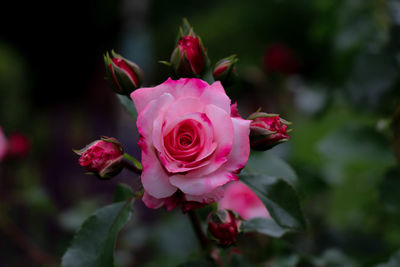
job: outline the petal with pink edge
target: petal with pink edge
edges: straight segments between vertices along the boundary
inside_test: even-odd
[[[197,196],[209,193],[219,187],[225,184],[230,181],[237,180],[239,179],[234,174],[224,171],[218,171],[205,176],[195,177],[187,177],[187,175],[174,175],[170,177],[171,184],[179,188],[185,194]]]
[[[188,201],[194,201],[206,204],[208,204],[216,202],[223,198],[224,194],[224,189],[221,187],[217,187],[216,189],[209,193],[197,196],[193,195],[190,195],[186,194],[185,196],[185,200]]]
[[[142,150],[142,163],[143,169],[141,177],[141,180],[144,188],[148,193],[157,198],[164,198],[172,195],[177,189],[176,187],[172,185],[169,181],[169,176],[161,165],[155,153],[153,148],[147,144],[147,149]],[[146,151],[147,153],[143,152]]]
[[[143,196],[142,199],[142,200],[144,203],[148,208],[157,209],[163,206],[164,204],[164,199],[161,199],[155,198],[149,194],[145,191]]]
[[[234,129],[234,136],[232,148],[228,156],[228,160],[227,161],[222,168],[226,168],[228,171],[235,172],[240,171],[246,164],[248,160],[250,152],[249,135],[250,130],[249,125],[250,127],[250,120],[246,120],[239,118],[232,118],[233,125]]]
[[[230,110],[230,105],[231,101],[227,95],[226,94],[224,89],[219,81],[218,81],[216,82],[215,82],[205,90],[204,91],[200,98],[204,103],[214,105],[222,109],[229,114],[231,109]]]
[[[167,93],[164,93],[157,99],[151,101],[139,115],[137,119],[137,127],[140,134],[146,137],[151,137],[153,130],[153,124],[155,120],[159,117],[163,117],[165,111],[173,101],[174,99],[172,95]]]

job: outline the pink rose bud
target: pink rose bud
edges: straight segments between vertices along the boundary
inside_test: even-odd
[[[296,74],[299,70],[299,66],[300,64],[294,53],[290,48],[283,44],[277,44],[267,47],[263,59],[264,63],[264,68],[267,73],[271,72],[280,73],[287,75]]]
[[[31,143],[28,137],[23,134],[19,133],[14,133],[10,135],[8,139],[7,150],[6,156],[9,158],[21,159],[27,156],[31,149]]]
[[[213,76],[215,80],[221,81],[224,85],[228,84],[232,81],[233,77],[236,73],[235,63],[236,64],[238,60],[238,59],[236,55],[232,55],[217,62],[215,67],[213,71]]]
[[[287,127],[291,123],[286,121],[281,118],[276,114],[269,114],[261,112],[255,112],[247,118],[252,121],[250,125],[250,144],[252,149],[262,151],[268,150],[278,144],[288,141],[289,137]]]
[[[199,38],[191,35],[187,35],[180,38],[176,47],[173,52],[171,56],[171,64],[176,74],[181,77],[191,77],[200,75],[204,71],[205,67],[205,60],[206,56],[204,47],[203,47]]]
[[[114,138],[106,137],[102,137],[101,140],[97,140],[88,145],[84,148],[78,151],[73,151],[77,154],[81,156],[78,161],[79,165],[83,167],[90,173],[95,175],[101,179],[109,179],[113,177],[119,173],[123,168],[123,156],[124,152],[122,147],[120,143]]]
[[[113,51],[111,52],[112,59],[108,53],[104,56],[104,61],[106,66],[107,78],[110,82],[110,84],[116,93],[124,95],[128,95],[136,89],[140,87],[142,83],[143,79],[142,70],[134,63],[124,58]]]
[[[238,231],[239,225],[238,226],[239,220],[235,217],[237,217],[232,211],[228,210],[218,210],[218,211],[211,213],[208,218],[208,231],[211,236],[219,245],[223,246],[227,246],[235,244],[239,230]]]

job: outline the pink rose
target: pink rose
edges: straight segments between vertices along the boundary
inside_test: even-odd
[[[222,186],[228,182],[238,179],[236,175],[247,163],[250,148],[249,143],[249,120],[245,120],[240,117],[231,117],[231,110],[230,101],[219,81],[210,85],[199,79],[188,79],[169,80],[155,87],[137,89],[131,95],[138,112],[137,126],[140,136],[139,146],[142,150],[142,160],[143,170],[141,178],[145,192],[143,200],[149,208],[158,208],[164,205],[171,209],[180,203],[189,204],[188,208],[195,207],[202,203],[207,204],[218,200],[223,194]]]
[[[7,152],[7,140],[3,132],[1,126],[0,129],[0,161],[2,161],[2,160],[5,156]]]
[[[122,147],[118,141],[114,138],[102,137],[102,140],[97,140],[88,145],[80,151],[75,151],[80,157],[78,161],[79,165],[85,168],[87,171],[96,175],[102,179],[107,179],[113,177],[121,171],[123,167],[123,156],[124,152]]]
[[[240,215],[243,219],[248,220],[257,217],[271,218],[265,206],[255,193],[243,183],[238,181],[234,181],[224,186],[225,190],[224,197],[218,201],[218,208],[222,210],[223,209],[233,210]]]

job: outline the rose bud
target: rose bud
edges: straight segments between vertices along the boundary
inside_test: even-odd
[[[192,77],[200,75],[204,71],[205,67],[206,56],[204,47],[203,47],[199,38],[191,35],[187,35],[180,38],[176,47],[173,52],[171,56],[170,63],[174,70],[176,74],[180,77]]]
[[[213,76],[215,80],[221,81],[224,85],[228,84],[232,81],[233,75],[237,74],[236,73],[235,63],[236,64],[238,60],[238,59],[236,55],[232,55],[217,62],[215,67],[213,71]]]
[[[290,135],[286,134],[291,130],[287,130],[287,125],[290,125],[291,123],[286,121],[281,118],[276,114],[269,114],[261,112],[255,112],[247,118],[252,121],[250,125],[250,142],[251,148],[255,150],[262,151],[268,150],[278,144],[288,141]]]
[[[134,63],[124,58],[113,51],[111,51],[112,57],[107,53],[104,57],[104,61],[106,66],[107,79],[109,80],[111,86],[116,93],[124,95],[128,95],[136,89],[140,87],[142,83],[143,79],[142,70]]]
[[[237,217],[232,211],[228,210],[220,210],[211,213],[208,218],[208,231],[211,236],[219,245],[224,246],[228,246],[236,243],[237,236],[239,231],[238,230],[238,222]]]
[[[31,149],[31,143],[28,137],[23,134],[19,133],[14,133],[10,135],[8,139],[7,150],[6,154],[7,158],[21,159],[27,156]]]
[[[113,177],[119,173],[124,167],[123,158],[124,151],[120,143],[114,138],[106,137],[102,137],[101,140],[97,140],[88,145],[84,148],[78,151],[73,151],[77,154],[81,156],[78,161],[79,165],[85,168],[89,173],[95,175],[101,179],[109,179]]]

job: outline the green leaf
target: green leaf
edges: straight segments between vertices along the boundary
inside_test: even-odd
[[[136,109],[132,100],[127,96],[116,94],[116,95],[120,102],[132,117],[136,122],[136,120],[138,115]]]
[[[241,227],[244,232],[256,232],[267,235],[272,237],[279,238],[286,234],[287,233],[291,231],[288,229],[283,228],[274,222],[273,220],[264,218],[255,218],[250,220],[249,220],[242,223]]]
[[[281,226],[287,228],[298,230],[305,230],[306,226],[305,219],[300,206],[297,194],[293,187],[283,179],[261,174],[250,174],[245,172],[241,176],[241,180],[249,186],[260,198],[267,208],[272,218]]]
[[[113,198],[113,202],[119,202],[128,200],[129,198],[134,196],[134,194],[131,187],[129,185],[125,184],[119,183],[116,187]]]
[[[204,259],[200,259],[202,260],[195,260],[191,261],[178,265],[178,267],[214,267],[216,266],[212,261]]]
[[[251,173],[259,173],[270,176],[279,177],[283,178],[286,181],[292,185],[295,186],[297,183],[298,178],[295,172],[285,161],[280,158],[269,152],[252,152],[246,167]]]
[[[85,267],[89,266],[104,267],[108,267],[113,266],[113,262],[114,250],[117,236],[122,227],[127,223],[131,216],[134,199],[130,198],[125,202],[118,202],[102,208],[97,211],[87,219],[84,222],[75,234],[71,244],[62,258],[61,267]]]

